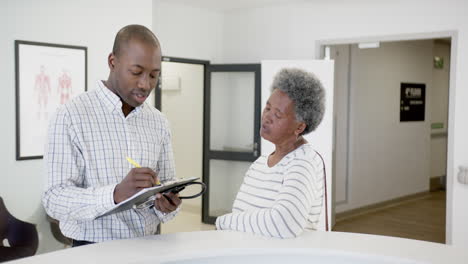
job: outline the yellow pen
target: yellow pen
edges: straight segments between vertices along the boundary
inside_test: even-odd
[[[141,168],[141,166],[135,161],[129,157],[126,157],[127,161],[131,164],[137,168]],[[157,180],[156,183],[156,185],[160,185],[161,184],[159,180]]]

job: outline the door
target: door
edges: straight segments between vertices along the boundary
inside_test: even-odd
[[[261,68],[259,64],[236,64],[232,65],[209,65],[206,75],[205,110],[204,122],[205,126],[204,133],[204,153],[203,180],[209,189],[203,197],[203,203],[202,218],[204,223],[214,223],[218,216],[231,212],[233,202],[242,182],[245,173],[252,162],[257,159],[260,154],[260,139],[259,135],[260,123],[260,88],[261,83],[260,72]]]
[[[325,113],[322,121],[318,128],[305,136],[306,140],[321,154],[325,162],[326,174],[328,224],[329,230],[331,230],[332,216],[332,164],[334,135],[333,122],[334,81],[334,62],[330,60],[306,60],[302,61],[284,60],[266,60],[261,62],[262,76],[262,85],[261,98],[262,106],[264,106],[270,95],[270,89],[274,76],[280,69],[292,67],[302,69],[313,73],[320,79],[325,90],[326,98],[326,104]],[[268,155],[274,151],[274,146],[271,142],[261,139],[261,153]],[[325,210],[322,210],[322,215],[318,230],[325,230]]]
[[[189,59],[169,57],[163,57],[161,68],[161,73],[160,84],[158,87],[159,108],[169,121],[171,132],[176,175],[179,178],[197,177],[202,179],[203,154],[203,124],[205,73],[205,69],[209,62],[205,61]],[[200,213],[201,205],[201,196],[194,199],[188,199],[183,201],[183,210]],[[198,193],[199,188],[194,187],[190,187],[185,190],[183,195],[187,196]]]

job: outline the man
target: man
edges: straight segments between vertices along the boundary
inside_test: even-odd
[[[157,83],[161,68],[161,49],[158,39],[149,29],[140,25],[130,25],[121,29],[116,36],[112,52],[108,57],[109,74],[108,81],[97,81],[96,88],[75,98],[59,108],[50,122],[44,159],[46,164],[47,180],[46,187],[43,197],[43,204],[48,214],[60,222],[60,229],[65,236],[72,238],[74,246],[115,239],[128,238],[156,234],[159,223],[172,219],[177,212],[181,201],[176,194],[169,193],[165,196],[158,195],[152,208],[142,209],[132,209],[96,219],[101,214],[144,188],[150,187],[160,180],[163,182],[175,179],[175,173],[170,133],[167,119],[156,109],[144,103]],[[125,160],[128,156],[140,164],[142,168],[135,168]]]

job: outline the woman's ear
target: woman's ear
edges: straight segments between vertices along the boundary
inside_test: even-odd
[[[303,122],[299,122],[299,123],[296,128],[295,133],[297,136],[301,135],[306,128],[306,124]]]

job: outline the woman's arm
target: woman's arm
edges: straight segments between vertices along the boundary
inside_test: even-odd
[[[260,186],[252,186],[253,182],[248,183],[247,178],[244,182],[234,204],[233,213],[227,214],[220,217],[216,220],[216,228],[222,230],[233,230],[258,234],[271,237],[286,238],[295,237],[302,233],[307,224],[307,221],[315,221],[319,218],[322,206],[323,194],[323,177],[322,168],[317,168],[312,163],[305,160],[294,160],[286,170],[286,174],[283,182],[279,190],[276,194],[272,192],[269,196],[267,191],[259,195],[254,190],[263,188]],[[269,207],[262,207],[258,201],[261,199],[274,199],[273,205]],[[256,207],[259,209],[244,211],[244,206],[251,208]],[[259,181],[257,185],[262,185]]]

